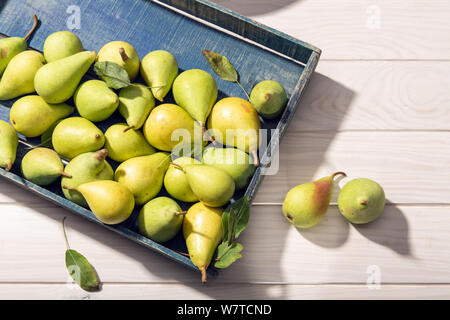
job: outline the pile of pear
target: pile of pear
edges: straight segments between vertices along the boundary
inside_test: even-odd
[[[34,15],[34,26],[26,38],[6,38],[0,40],[0,100],[15,99],[10,111],[10,123],[0,120],[0,167],[10,171],[15,161],[18,144],[18,134],[28,138],[41,137],[41,144],[31,149],[20,162],[20,172],[27,181],[40,186],[47,186],[60,181],[62,193],[71,202],[89,209],[104,224],[118,224],[127,221],[134,211],[138,211],[137,226],[141,234],[157,242],[168,242],[182,229],[191,261],[201,270],[206,282],[206,270],[222,237],[221,213],[237,190],[242,190],[247,186],[258,164],[260,117],[273,118],[280,115],[287,102],[286,93],[281,85],[274,81],[262,81],[252,92],[250,101],[237,97],[228,97],[217,101],[218,87],[215,79],[209,72],[199,69],[192,69],[179,73],[177,58],[166,50],[151,51],[140,60],[138,53],[132,45],[124,41],[113,41],[104,45],[98,52],[85,50],[80,39],[71,31],[60,31],[49,35],[45,41],[42,53],[27,48],[26,40],[36,27],[37,19]],[[114,62],[125,69],[132,84],[119,90],[111,89],[103,77],[82,82],[94,62]],[[195,158],[187,151],[178,157],[173,157],[174,149],[183,146],[200,145],[200,157]],[[99,123],[119,113],[123,120],[113,124],[103,132]],[[170,197],[158,197],[163,187]],[[164,102],[170,92],[175,103]],[[134,82],[140,74],[143,82]],[[180,205],[190,208],[186,211],[182,210]]]

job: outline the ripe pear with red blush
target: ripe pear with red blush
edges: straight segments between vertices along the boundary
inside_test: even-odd
[[[284,201],[282,209],[284,215],[289,222],[299,228],[309,228],[314,226],[320,222],[326,214],[330,201],[333,189],[334,178],[339,175],[347,175],[343,172],[337,172],[331,175],[312,182],[305,183],[292,188],[287,194]]]

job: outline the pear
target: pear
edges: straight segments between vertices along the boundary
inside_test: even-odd
[[[98,62],[108,61],[113,62],[123,67],[127,72],[129,76],[130,80],[134,80],[139,72],[139,66],[140,64],[139,57],[134,47],[128,43],[123,41],[112,41],[103,46],[100,50],[97,57]]]
[[[340,175],[346,175],[342,172],[336,172],[330,176],[324,177],[316,181],[305,183],[292,188],[287,194],[284,200],[282,208],[283,213],[288,221],[295,226],[299,228],[308,228],[312,227],[321,221],[326,213],[329,205],[333,189],[333,181],[335,176]]]
[[[183,233],[192,263],[200,269],[202,274],[202,282],[205,283],[207,278],[206,269],[209,265],[216,249],[221,240],[223,231],[222,228],[222,218],[221,218],[223,211],[221,208],[211,208],[200,202],[190,207],[184,218],[183,225]]]
[[[96,53],[93,51],[83,51],[70,56],[48,63],[39,69],[34,78],[34,86],[36,91],[43,99],[49,103],[60,103],[69,99],[75,91],[80,81],[91,65],[95,61]]]
[[[47,148],[35,148],[28,152],[23,158],[21,162],[21,171],[24,178],[40,186],[46,186],[56,181],[62,175],[69,177],[72,177],[64,172],[64,166],[60,158],[56,152]]]
[[[42,134],[51,127],[53,123],[68,116],[73,113],[74,108],[64,103],[58,104],[49,104],[39,96],[35,95],[30,95],[18,99],[12,106],[10,112],[10,120],[16,131],[27,137],[36,137]]]
[[[31,93],[35,91],[34,82],[34,77],[38,70],[43,66],[45,61],[43,55],[36,51],[28,50],[29,51],[24,51],[16,55],[9,63],[4,72],[0,82],[0,100],[9,100],[25,94]]]
[[[87,203],[82,195],[77,191],[72,189],[76,188],[82,184],[99,180],[113,180],[114,172],[110,165],[105,160],[108,154],[107,149],[103,149],[96,152],[82,153],[84,154],[79,155],[70,161],[64,170],[65,174],[61,180],[61,186],[65,186],[68,188],[63,188],[63,192],[65,197],[79,205],[86,207]]]
[[[250,156],[242,150],[233,148],[216,148],[212,147],[206,149],[203,155],[202,162],[205,164],[210,165],[223,170],[229,174],[234,179],[237,191],[238,190],[245,188],[248,184],[251,177],[256,169]]]
[[[184,172],[187,180],[193,192],[198,198],[202,202],[206,205],[212,207],[220,207],[226,204],[230,200],[234,193],[235,189],[235,184],[233,179],[227,172],[209,165],[197,164],[177,164],[173,162],[172,164]]]
[[[170,160],[170,154],[159,152],[151,155],[132,158],[120,164],[115,173],[114,179],[129,189],[133,194],[135,198],[136,204],[142,205],[156,196],[162,188],[164,175],[168,168]]]
[[[32,27],[25,37],[21,38],[22,37],[12,37],[4,38],[0,39],[0,76],[1,76],[9,63],[11,59],[21,52],[27,50],[27,44],[26,42],[29,37],[34,31],[37,26],[38,22],[37,16],[33,13],[33,18],[34,22]]]
[[[82,194],[88,204],[89,207],[96,217],[103,223],[112,225],[114,224],[118,224],[128,219],[133,211],[135,204],[133,195],[128,189],[115,181],[105,180],[99,180],[86,183],[79,186],[76,190]]]
[[[53,150],[52,137],[55,127],[63,120],[61,119],[53,123],[41,136],[41,141],[40,145],[44,147],[52,148]]]
[[[48,63],[64,58],[65,58],[80,52],[83,51],[83,46],[80,40],[73,32],[69,31],[59,31],[53,33],[47,37],[44,43],[43,51],[45,59]]]
[[[364,178],[358,178],[346,183],[340,192],[338,199],[338,207],[343,216],[352,223],[357,224],[363,224],[368,223],[378,218],[384,209],[385,203],[385,194],[383,188],[376,182],[370,179]]]
[[[258,83],[252,90],[250,96],[250,101],[253,105],[256,110],[263,118],[268,119],[273,119],[279,116],[282,112],[288,100],[287,95],[285,90],[281,84],[275,81],[271,80],[266,80]]]
[[[186,110],[195,120],[199,121],[202,126],[204,126],[213,106],[216,101],[218,93],[218,90],[216,82],[212,76],[208,72],[198,69],[193,69],[182,72],[176,79],[173,84],[173,89],[172,89],[174,98],[177,104]]]
[[[8,123],[0,119],[0,167],[5,168],[6,171],[10,171],[15,161],[18,144],[18,137],[16,132],[12,126]]]
[[[158,50],[148,53],[142,60],[140,70],[141,76],[150,87],[154,97],[158,100],[162,102],[164,98],[170,90],[175,79],[178,74],[178,64],[176,59],[170,52],[163,50]]]
[[[208,120],[208,129],[215,140],[224,145],[236,147],[248,153],[251,153],[257,167],[258,161],[257,150],[259,146],[259,137],[260,123],[258,115],[252,104],[241,98],[233,97],[229,97],[223,99],[216,103]]]
[[[105,138],[106,140],[105,147],[108,151],[110,158],[118,162],[122,162],[135,157],[150,155],[156,152],[154,148],[148,144],[143,135],[140,131],[130,130],[125,130],[129,127],[125,124],[121,123],[110,126],[105,133]]]
[[[173,200],[167,197],[159,197],[149,201],[149,202],[142,207],[138,217],[138,226],[141,234],[157,242],[165,242],[170,240],[180,231],[183,221],[183,217],[186,212],[183,212],[178,204]]]
[[[158,149],[165,151],[172,151],[173,148],[179,144],[184,143],[190,143],[194,142],[195,138],[201,139],[201,128],[187,112],[182,108],[173,104],[161,104],[152,110],[143,127],[144,136],[151,145]]]
[[[81,84],[75,92],[74,97],[74,101],[78,111],[81,116],[91,121],[96,122],[102,121],[110,117],[116,110],[119,104],[119,99],[115,92],[110,89],[104,81],[98,80],[90,80]]]
[[[172,165],[170,165],[165,175],[164,180],[164,186],[167,192],[174,198],[181,201],[188,202],[195,202],[199,201],[198,197],[194,194],[187,180],[185,173],[174,165],[175,164],[181,165],[186,164],[201,164],[201,162],[193,158],[187,157],[181,157],[174,160]]]
[[[82,153],[90,152],[98,150],[104,146],[105,142],[105,138],[103,134],[93,123],[86,119],[79,117],[73,117],[62,120],[54,129],[52,136],[52,143],[54,148],[57,153],[66,158],[71,159]]]
[[[149,114],[155,105],[155,101],[153,96],[149,89],[143,85],[139,84],[135,84],[121,89],[119,93],[119,111],[126,121],[130,128],[136,130],[141,128],[144,124]]]

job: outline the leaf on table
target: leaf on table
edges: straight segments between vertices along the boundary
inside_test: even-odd
[[[214,264],[215,267],[223,269],[228,267],[238,259],[242,257],[243,256],[239,253],[243,250],[243,246],[241,244],[237,243],[228,244],[228,242],[223,242],[218,248],[217,260]]]
[[[130,86],[131,82],[127,72],[123,67],[113,62],[107,61],[101,62],[96,62],[94,66],[94,70],[97,75],[104,80],[109,88],[119,89]]]
[[[205,57],[216,74],[222,79],[226,81],[234,82],[238,82],[238,76],[237,72],[233,66],[228,59],[224,56],[215,52],[206,50],[202,50],[202,52]]]
[[[65,260],[67,269],[69,274],[76,283],[83,289],[87,291],[95,291],[99,289],[99,280],[96,273],[94,268],[89,262],[83,255],[76,251],[71,249],[67,249],[65,255]]]

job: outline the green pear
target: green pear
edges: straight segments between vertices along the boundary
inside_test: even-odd
[[[93,123],[86,119],[79,117],[73,117],[62,120],[54,129],[52,137],[52,143],[54,148],[57,153],[66,158],[71,159],[82,153],[91,152],[98,150],[104,146],[105,142],[105,138],[102,132]]]
[[[338,175],[346,175],[342,172],[337,172],[332,175],[325,177],[315,181],[302,184],[290,189],[284,200],[282,208],[283,213],[288,221],[295,226],[299,228],[308,228],[312,227],[321,221],[326,214],[330,201],[333,189],[333,185],[334,177]]]
[[[103,46],[100,50],[97,57],[98,62],[108,61],[113,62],[123,67],[127,72],[131,81],[138,75],[140,62],[139,57],[134,47],[128,43],[123,41],[112,41]]]
[[[75,189],[82,194],[91,210],[100,221],[106,224],[118,224],[128,219],[133,211],[135,204],[134,198],[131,192],[125,187],[114,181],[102,180],[85,183]]]
[[[208,119],[208,125],[209,133],[213,136],[215,140],[224,145],[235,147],[252,154],[254,161],[254,165],[258,166],[258,159],[257,150],[259,146],[259,139],[260,121],[256,111],[250,102],[241,98],[233,97],[229,97],[223,99],[216,103]]]
[[[110,89],[104,81],[98,80],[90,80],[81,84],[75,92],[74,97],[74,101],[78,111],[81,116],[93,122],[97,122],[105,120],[113,114],[119,105],[119,99],[115,92]]]
[[[234,193],[235,189],[235,184],[233,178],[225,171],[212,166],[200,164],[179,164],[171,163],[174,165],[185,173],[188,182],[193,192],[198,198],[202,202],[206,205],[212,207],[220,207],[226,204],[230,200]]]
[[[384,209],[385,203],[385,194],[383,188],[376,182],[370,179],[364,178],[358,178],[346,183],[340,192],[338,199],[338,207],[343,216],[348,219],[351,223],[358,224],[363,224],[368,223],[378,218]]]
[[[0,167],[5,168],[6,171],[10,171],[15,161],[18,144],[18,137],[16,132],[12,126],[8,123],[0,119]]]
[[[59,31],[53,33],[46,38],[43,49],[44,56],[48,64],[49,63],[61,59],[65,58],[80,52],[83,51],[83,46],[80,40],[73,32],[69,31]]]
[[[266,80],[259,83],[255,86],[251,92],[250,97],[250,101],[253,105],[258,113],[264,118],[269,119],[273,119],[279,116],[282,112],[288,100],[287,95],[285,90],[281,84],[275,81],[271,80]]]
[[[129,189],[134,195],[136,204],[142,205],[156,196],[162,188],[164,175],[168,168],[170,160],[170,154],[159,152],[151,155],[132,158],[120,164],[115,173],[114,179]]]
[[[37,26],[38,22],[37,16],[34,13],[33,18],[34,22],[32,27],[25,37],[21,38],[22,37],[12,37],[4,38],[0,39],[0,76],[1,76],[9,63],[11,59],[21,52],[27,50],[27,44],[26,42],[28,38],[34,31]]]
[[[164,98],[170,90],[174,81],[178,74],[178,64],[176,59],[170,52],[163,50],[158,50],[148,53],[142,60],[140,70],[141,76],[150,87],[154,97],[158,100],[162,102]]]
[[[202,282],[205,283],[207,279],[206,271],[221,240],[223,231],[222,226],[222,218],[223,210],[220,208],[215,208],[209,207],[200,202],[190,207],[184,218],[183,225],[183,233],[190,258],[193,264],[199,268],[202,274]]]
[[[187,164],[201,164],[201,162],[193,158],[187,157],[181,157],[176,159],[170,165],[165,175],[164,180],[164,186],[167,192],[174,198],[181,201],[188,202],[195,202],[199,201],[198,197],[194,194],[188,182],[185,174],[183,171],[178,169],[174,164],[180,165]]]
[[[108,151],[110,158],[118,162],[123,162],[129,159],[141,156],[154,154],[156,151],[153,147],[149,145],[140,131],[132,130],[125,130],[129,127],[125,124],[121,123],[119,124],[115,124],[109,127],[105,133],[105,138],[106,140],[105,147]]]
[[[69,178],[72,177],[64,172],[64,166],[60,158],[56,152],[47,148],[35,148],[28,152],[23,158],[21,162],[21,171],[24,178],[40,186],[46,186],[56,181],[61,175],[67,175]]]
[[[198,69],[193,69],[182,72],[176,79],[173,84],[173,95],[175,100],[178,105],[186,110],[195,120],[199,121],[202,126],[204,126],[213,106],[216,101],[218,93],[218,90],[216,82],[212,76],[208,72]]]
[[[0,100],[9,100],[35,91],[34,82],[34,77],[38,70],[43,66],[45,61],[43,56],[38,51],[27,50],[16,55],[9,63],[4,72],[0,82]]]
[[[66,186],[68,188],[63,188],[63,192],[65,197],[79,205],[86,207],[87,203],[81,193],[76,190],[70,190],[75,189],[82,184],[99,180],[113,180],[114,172],[110,165],[105,160],[108,154],[107,149],[103,149],[96,152],[91,152],[80,154],[68,163],[64,170],[65,174],[61,180],[61,185],[62,187]]]
[[[201,138],[201,128],[199,125],[185,110],[178,106],[173,104],[161,104],[152,110],[143,127],[144,136],[151,145],[158,149],[165,151],[172,151],[173,148],[179,144],[191,143],[195,141],[195,137]]]
[[[18,99],[12,106],[10,112],[10,120],[16,131],[27,137],[36,137],[42,134],[52,126],[56,121],[66,117],[73,113],[74,108],[64,103],[56,104],[49,104],[43,100],[40,96],[34,95],[30,95]]]
[[[141,128],[144,124],[149,114],[155,105],[155,101],[153,96],[149,89],[143,85],[139,84],[135,84],[121,89],[119,93],[119,111],[126,121],[130,128],[137,130]]]
[[[248,184],[251,177],[256,169],[250,156],[242,150],[233,148],[216,148],[212,147],[206,149],[203,155],[202,160],[203,164],[210,165],[223,170],[229,174],[234,179],[237,191],[238,190],[245,188]]]
[[[180,230],[183,222],[183,217],[185,213],[175,201],[167,197],[159,197],[151,200],[142,207],[138,217],[138,226],[141,234],[157,242],[165,242],[172,239]]]
[[[43,99],[49,103],[60,103],[69,99],[75,91],[80,81],[91,65],[94,62],[96,55],[95,51],[83,51],[67,57],[48,63],[38,70],[34,78],[34,86],[36,91]]]

